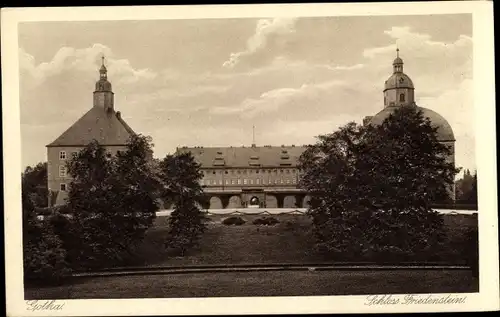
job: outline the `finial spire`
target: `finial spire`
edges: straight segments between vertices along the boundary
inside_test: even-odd
[[[399,57],[399,50],[398,46],[396,50],[397,54],[398,59]]]
[[[255,139],[255,125],[253,125],[252,128],[253,130],[252,147],[255,147],[256,146]]]
[[[103,54],[101,58],[102,60],[102,66],[104,66],[104,62],[105,58]]]

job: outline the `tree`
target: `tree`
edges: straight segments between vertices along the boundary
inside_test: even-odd
[[[68,170],[73,179],[70,185],[68,199],[68,206],[73,213],[76,230],[81,239],[74,263],[81,263],[89,267],[111,266],[133,258],[134,247],[143,239],[146,230],[151,226],[158,208],[154,196],[155,183],[148,159],[152,146],[149,138],[138,135],[130,138],[124,151],[113,156],[95,141],[91,143],[68,162]]]
[[[470,171],[466,170],[464,173],[463,178],[456,182],[457,194],[457,201],[473,204],[477,204],[477,172],[473,175],[471,175]]]
[[[173,203],[174,207],[169,220],[169,232],[166,243],[167,248],[172,249],[182,255],[190,248],[196,245],[201,235],[205,231],[204,217],[200,207],[204,200],[204,194],[199,182],[202,176],[199,169],[200,165],[196,162],[190,152],[166,156],[159,164],[160,173],[159,174],[163,182],[162,198],[166,201]]]
[[[381,258],[385,260],[402,259],[407,256],[426,255],[432,254],[431,249],[437,247],[442,237],[442,219],[431,207],[432,203],[447,196],[457,170],[447,159],[449,149],[437,141],[435,129],[416,107],[400,107],[379,126],[361,126],[351,123],[330,135],[320,136],[318,142],[308,148],[300,158],[300,165],[303,175],[300,185],[311,194],[309,213],[313,217],[314,230],[318,239],[318,248],[326,254],[339,258],[357,258],[362,257]]]
[[[26,195],[30,197],[36,207],[40,208],[47,207],[48,203],[47,173],[47,162],[39,162],[35,167],[28,166],[22,174],[22,190]]]
[[[66,253],[62,246],[62,242],[53,231],[49,223],[39,220],[36,215],[34,203],[29,195],[22,191],[23,225],[23,257],[24,279],[26,283],[31,283],[35,282],[47,284],[48,283],[58,283],[71,272],[66,261]]]

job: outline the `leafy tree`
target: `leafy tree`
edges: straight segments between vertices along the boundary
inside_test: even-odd
[[[300,185],[311,194],[309,213],[313,218],[314,229],[318,240],[318,248],[326,254],[337,257],[350,258],[369,257],[387,260],[400,259],[411,256],[432,254],[431,249],[438,246],[442,237],[442,219],[431,207],[432,203],[448,196],[457,169],[446,159],[450,149],[437,141],[435,129],[416,107],[400,107],[379,126],[361,126],[351,123],[330,135],[320,136],[318,142],[308,148],[300,158],[300,165],[303,175]]]
[[[22,190],[26,195],[30,197],[36,207],[40,208],[47,207],[48,203],[47,173],[47,162],[39,163],[35,167],[28,166],[22,174]]]
[[[473,175],[471,175],[470,171],[466,170],[462,179],[461,179],[456,182],[457,194],[457,201],[473,204],[477,204],[477,172]]]
[[[154,195],[155,182],[148,160],[152,146],[149,138],[138,135],[133,137],[128,141],[126,150],[113,156],[95,141],[91,143],[68,162],[68,170],[73,179],[69,188],[68,207],[74,212],[75,229],[81,239],[74,263],[81,263],[88,267],[97,267],[108,266],[123,262],[132,258],[134,248],[142,239],[146,230],[151,226],[157,209],[156,201]]]
[[[178,153],[174,155],[168,155],[160,162],[159,167],[160,171],[159,175],[163,182],[162,198],[168,202],[172,202],[174,206],[169,222],[170,229],[166,243],[167,247],[183,255],[190,248],[196,245],[201,235],[205,231],[204,216],[199,206],[204,202],[204,194],[199,182],[202,176],[199,170],[200,166],[194,159],[191,153]]]
[[[24,278],[26,283],[31,283],[35,282],[42,283],[58,283],[70,273],[66,260],[66,253],[58,236],[54,234],[49,223],[37,219],[34,207],[34,203],[29,195],[23,192],[22,195],[23,221],[23,258]]]

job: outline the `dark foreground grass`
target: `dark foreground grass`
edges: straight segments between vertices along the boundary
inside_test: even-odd
[[[199,246],[191,250],[183,257],[177,257],[167,254],[164,245],[168,227],[168,217],[158,217],[155,221],[155,225],[148,231],[143,243],[137,251],[136,262],[131,265],[144,266],[218,265],[238,264],[302,263],[320,263],[325,261],[320,255],[314,252],[314,238],[311,231],[311,221],[309,217],[304,215],[272,215],[281,222],[273,226],[259,226],[252,224],[252,221],[263,216],[251,215],[240,216],[247,222],[241,226],[223,225],[222,220],[228,216],[214,215],[209,217],[207,230],[202,237]],[[465,265],[462,242],[469,228],[477,227],[477,217],[468,215],[444,215],[446,240],[444,249],[431,261],[447,261]]]
[[[478,292],[478,280],[472,277],[471,271],[433,270],[397,270],[395,271],[314,271],[244,272],[164,275],[129,276],[80,279],[71,285],[55,287],[35,288],[29,288],[25,290],[25,300],[38,299],[107,299],[130,298],[163,298],[186,297],[234,297],[257,296],[301,296],[388,294],[447,293]]]

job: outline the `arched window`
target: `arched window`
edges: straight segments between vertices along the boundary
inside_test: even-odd
[[[401,94],[400,95],[400,102],[405,102],[405,94],[403,93]]]

